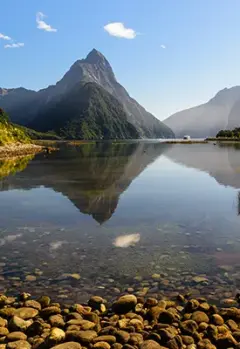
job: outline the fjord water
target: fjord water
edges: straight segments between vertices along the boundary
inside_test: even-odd
[[[201,294],[216,302],[233,296],[240,284],[240,223],[239,208],[240,168],[240,151],[236,145],[218,146],[211,144],[174,145],[150,142],[102,143],[89,143],[76,146],[65,144],[56,152],[18,159],[0,160],[0,291],[16,292],[27,291],[35,295],[46,293],[60,301],[66,298],[78,301],[86,301],[92,293],[111,298],[126,290],[151,295],[173,295],[180,292],[191,292],[195,295]]]

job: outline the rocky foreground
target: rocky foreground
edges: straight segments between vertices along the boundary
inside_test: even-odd
[[[37,300],[31,299],[29,294],[23,293],[17,298],[0,295],[0,349],[27,349],[31,348],[46,349],[50,348],[59,349],[79,349],[83,348],[108,349],[162,349],[166,348],[175,349],[215,349],[240,348],[240,308],[218,308],[207,303],[205,299],[192,299],[179,295],[175,301],[138,297],[128,294],[121,297],[111,304],[107,304],[103,298],[96,296],[91,297],[87,305],[75,304],[71,306],[66,306],[51,302],[49,296],[44,296]]]

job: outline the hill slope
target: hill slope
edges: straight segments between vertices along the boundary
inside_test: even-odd
[[[122,106],[115,97],[114,97],[95,83],[88,83],[84,84],[80,83],[75,85],[70,92],[64,95],[60,101],[50,106],[47,111],[41,114],[31,123],[31,127],[39,130],[43,132],[53,130],[65,138],[70,139],[111,139],[118,138],[122,139],[129,138],[139,138],[139,135],[135,127],[127,121],[127,116]]]
[[[229,89],[224,89],[220,91],[208,102],[199,106],[178,112],[163,121],[174,131],[176,137],[182,137],[187,134],[191,135],[191,137],[199,137],[201,138],[211,136],[215,136],[219,130],[229,128],[229,121],[232,120],[230,129],[240,124],[240,118],[236,117],[236,111],[235,116],[231,115],[233,109],[237,102],[240,101],[240,85]],[[240,103],[236,110],[240,111]]]
[[[9,122],[7,114],[1,109],[0,110],[0,146],[1,146],[14,143],[29,143],[30,139],[24,131],[19,127]]]
[[[30,91],[26,96],[25,102],[20,98],[21,103],[10,103],[11,96],[15,93],[14,100],[17,100],[16,94],[16,90],[10,91],[1,97],[0,102],[0,106],[3,105],[9,113],[13,121],[28,127],[40,114],[47,113],[53,102],[57,103],[78,83],[90,82],[95,83],[112,95],[122,104],[127,116],[128,121],[136,127],[141,137],[152,138],[171,138],[175,136],[170,129],[151,114],[146,111],[138,102],[131,98],[126,90],[117,81],[109,63],[101,53],[94,49],[90,52],[86,58],[75,62],[70,69],[57,84],[36,92]]]

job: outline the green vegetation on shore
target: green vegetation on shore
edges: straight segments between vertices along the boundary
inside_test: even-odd
[[[27,143],[31,143],[31,140],[58,140],[62,139],[53,132],[41,133],[43,132],[38,132],[34,130],[21,126],[11,123],[9,118],[7,114],[4,110],[0,108],[0,146],[2,146],[17,143],[21,143],[25,144]]]
[[[240,141],[240,128],[236,128],[232,130],[220,130],[216,136],[216,138],[222,138],[239,139]]]
[[[9,120],[8,116],[0,107],[0,146],[3,146],[8,144],[17,143],[30,143],[30,138],[23,129],[16,125],[12,124]]]

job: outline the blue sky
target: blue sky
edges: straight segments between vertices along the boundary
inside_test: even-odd
[[[95,48],[102,52],[110,62],[119,81],[127,88],[128,92],[161,120],[179,110],[202,103],[211,98],[218,90],[240,84],[240,0],[94,0],[90,1],[78,0],[11,0],[5,1],[1,0],[0,7],[1,18],[0,25],[0,78],[0,87],[13,87],[22,86],[33,89],[39,89],[56,82],[78,58],[84,58],[91,49]],[[103,27],[115,22],[122,23],[125,27],[106,27],[110,32],[105,31]],[[112,30],[118,31],[128,39],[113,36]],[[123,28],[133,30],[124,32]],[[35,21],[38,12],[38,23]],[[48,17],[43,17],[40,12]]]

